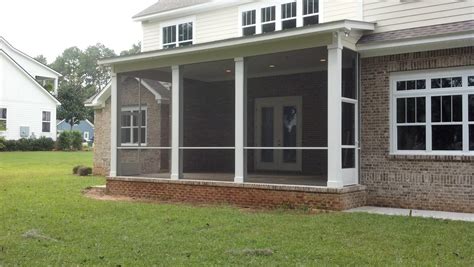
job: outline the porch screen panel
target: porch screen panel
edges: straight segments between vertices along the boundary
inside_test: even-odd
[[[118,105],[117,109],[118,121],[118,131],[117,172],[119,176],[132,176],[169,178],[170,159],[170,136],[169,132],[170,126],[170,121],[169,106],[171,94],[171,85],[161,79],[167,80],[157,74],[157,78],[150,75],[146,78],[136,76],[137,72],[128,74],[121,74],[118,79]]]
[[[262,55],[246,58],[245,62],[247,71],[247,140],[245,150],[247,154],[247,182],[302,185],[326,186],[327,180],[327,65],[318,59],[327,57],[327,48],[312,48],[285,52]],[[292,9],[293,3],[288,3],[285,18],[292,19],[297,9]]]

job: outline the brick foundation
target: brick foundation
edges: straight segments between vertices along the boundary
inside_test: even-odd
[[[127,178],[109,178],[107,181],[107,194],[125,196],[136,198],[175,202],[194,203],[228,204],[242,207],[261,208],[310,208],[341,211],[365,205],[366,201],[366,191],[365,187],[360,185],[348,187],[341,189],[333,189],[321,187],[282,186],[278,185],[250,184],[239,184],[218,182],[200,181],[174,181],[162,179]]]

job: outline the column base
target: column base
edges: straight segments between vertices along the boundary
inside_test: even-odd
[[[171,174],[171,177],[170,175],[171,180],[180,180],[181,176],[180,178],[181,175],[177,174]]]
[[[234,183],[241,183],[239,184],[244,183],[244,177],[234,177]]]
[[[343,182],[339,181],[330,181],[330,179],[327,183],[327,187],[330,188],[343,188],[344,186]]]

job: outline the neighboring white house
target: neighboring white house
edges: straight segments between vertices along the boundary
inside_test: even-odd
[[[21,138],[38,137],[42,136],[56,139],[56,110],[60,103],[56,98],[58,86],[58,79],[62,75],[15,48],[0,36],[0,137],[4,137],[9,140],[16,140]],[[48,92],[40,83],[48,82],[53,85],[53,93]]]

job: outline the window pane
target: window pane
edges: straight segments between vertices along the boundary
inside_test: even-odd
[[[296,17],[296,2],[292,2],[292,3],[283,4],[282,7],[282,19],[284,19]]]
[[[284,21],[282,23],[282,28],[283,30],[287,29],[296,28],[296,19],[292,20],[290,20]]]
[[[271,24],[266,24],[262,25],[262,31],[263,33],[274,32],[275,30],[275,23],[269,23]]]
[[[474,86],[474,76],[469,76],[468,79],[468,86]]]
[[[146,136],[146,128],[142,128],[141,131],[141,143],[147,143]]]
[[[468,110],[469,116],[469,121],[474,121],[474,95],[469,95],[468,100],[469,106]]]
[[[418,120],[415,122],[421,123],[426,122],[426,98],[424,97],[418,97],[420,98],[416,98],[416,109],[417,107],[416,116],[417,116],[416,120]]]
[[[442,81],[442,87],[444,88],[448,88],[452,87],[451,80],[451,78],[443,78]]]
[[[182,41],[192,40],[193,36],[193,23],[191,22],[187,23],[181,24],[179,26],[179,39],[180,43]]]
[[[432,97],[431,103],[432,115],[432,122],[441,122],[441,97],[437,96],[439,97]]]
[[[49,112],[42,112],[42,120],[45,121],[51,121],[51,113]]]
[[[123,129],[122,127],[121,132],[121,143],[131,143],[131,138],[130,129]]]
[[[137,111],[133,111],[132,114],[132,126],[139,126],[138,124],[139,112]]]
[[[275,19],[275,6],[272,7],[262,8],[261,12],[262,18],[262,22],[267,22],[276,20]]]
[[[443,96],[442,99],[442,121],[445,122],[451,122],[452,120],[451,98],[450,96]]]
[[[404,98],[401,98],[397,99],[397,123],[406,123],[406,99]]]
[[[452,78],[452,86],[455,87],[462,87],[462,77],[456,77]]]
[[[121,126],[123,126],[127,127],[131,126],[131,118],[129,113],[127,111],[126,114],[122,115],[122,121]]]
[[[406,81],[401,81],[397,82],[397,91],[402,91],[406,90]]]
[[[138,132],[138,128],[134,128],[132,129],[133,133],[133,142],[134,144],[138,143],[138,136],[139,136]]]
[[[243,12],[243,16],[242,25],[245,26],[250,25],[254,25],[256,22],[256,10],[252,10],[252,11]]]
[[[342,52],[343,64],[342,62],[343,67],[342,74],[342,96],[346,98],[357,99],[357,64],[358,54],[352,50],[344,48]]]
[[[305,17],[303,23],[304,26],[310,25],[314,25],[319,23],[319,18],[316,14],[316,16]]]
[[[456,95],[458,96],[453,96],[452,99],[453,121],[458,122],[462,122],[463,118],[462,109],[462,96],[460,95]]]
[[[263,147],[273,147],[274,145],[274,109],[271,107],[265,107],[261,109],[262,115],[261,113],[262,126],[261,139],[261,143]],[[263,150],[262,153],[264,153]]]
[[[43,122],[42,125],[42,132],[50,132],[50,122]]]
[[[254,26],[252,27],[248,27],[243,29],[243,35],[246,36],[254,35],[256,32],[256,27]]]
[[[433,150],[462,150],[463,145],[462,134],[462,125],[445,125],[441,126],[432,126],[432,134]]]
[[[142,114],[142,120],[141,124],[142,126],[146,126],[147,125],[146,116],[146,110],[142,110],[141,113],[142,111],[141,116]]]
[[[431,82],[431,88],[435,89],[440,88],[441,88],[441,79],[432,79]]]
[[[474,151],[474,125],[470,125],[469,128],[469,149],[472,151]]]
[[[318,13],[319,6],[318,5],[318,0],[303,0],[303,14],[305,15],[309,14]]]
[[[342,145],[355,145],[355,106],[354,104],[346,103],[342,103]]]
[[[398,150],[426,150],[426,140],[425,142],[426,134],[426,130],[425,126],[397,126],[398,132]]]
[[[416,89],[416,81],[407,81],[407,90],[412,90]]]
[[[1,108],[0,111],[0,119],[6,119],[7,117],[7,109],[5,108]]]
[[[173,43],[176,42],[176,26],[170,26],[163,28],[163,44]]]
[[[426,80],[417,80],[416,83],[417,81],[416,89],[420,90],[421,89],[426,89]]]
[[[416,105],[415,98],[407,98],[407,123],[412,123],[416,122]]]
[[[343,150],[342,148],[342,166],[344,169],[351,168],[355,168],[355,149],[348,149],[344,148]]]

